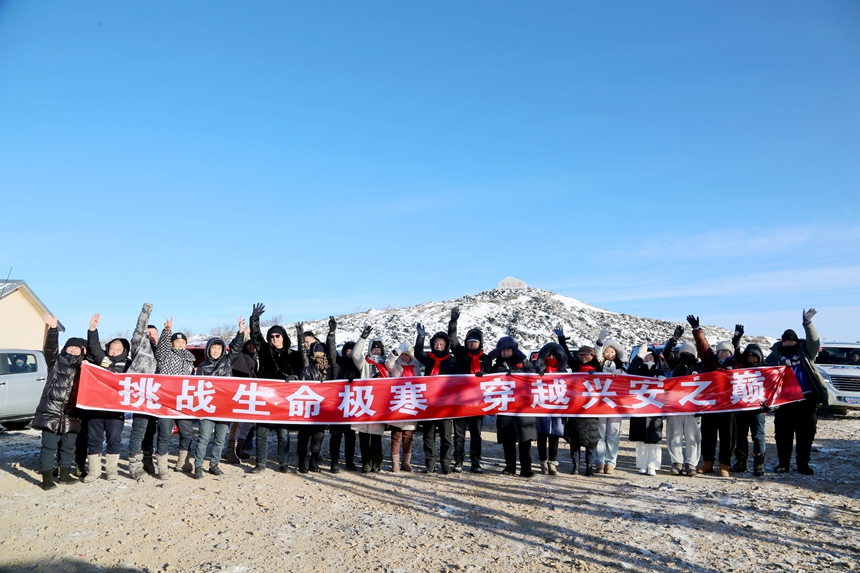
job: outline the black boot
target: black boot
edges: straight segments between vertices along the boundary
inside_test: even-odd
[[[519,443],[520,469],[520,476],[523,477],[530,478],[534,476],[531,466],[532,462],[531,457],[531,441],[524,441]]]
[[[61,467],[59,470],[59,482],[66,484],[76,484],[79,480],[75,476],[71,475],[71,468],[67,467]]]
[[[319,453],[312,452],[310,455],[309,471],[317,473],[321,471],[319,464]]]
[[[153,475],[157,474],[153,460],[153,455],[151,451],[143,452],[143,470],[148,474]]]
[[[735,453],[736,457],[736,463],[732,466],[731,471],[737,473],[744,473],[748,471],[748,452],[744,451],[737,451],[737,449]]]
[[[578,447],[575,451],[571,450],[571,459],[573,467],[571,474],[574,475],[579,475],[580,452]]]
[[[47,491],[49,490],[56,489],[56,485],[53,479],[53,471],[47,471],[45,472],[41,472],[42,478],[42,486],[43,490]]]
[[[502,475],[516,475],[517,451],[516,444],[508,441],[503,442],[503,447],[505,459],[505,468],[502,472]]]
[[[585,453],[585,476],[592,476],[594,472],[593,467],[592,452],[590,448],[586,448]]]
[[[298,472],[304,474],[308,473],[308,469],[307,456],[300,450],[298,457],[299,462],[298,465]]]
[[[764,466],[765,458],[764,454],[754,454],[754,476],[758,477],[762,477],[765,472]]]

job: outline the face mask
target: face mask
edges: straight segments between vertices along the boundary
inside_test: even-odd
[[[798,350],[798,345],[788,346],[780,345],[780,352],[785,356],[792,356],[796,355]]]
[[[690,354],[685,353],[680,355],[680,359],[682,364],[686,366],[690,366],[696,363],[696,357]]]
[[[81,364],[83,359],[83,355],[72,355],[65,353],[63,353],[68,363],[72,366],[77,366]]]

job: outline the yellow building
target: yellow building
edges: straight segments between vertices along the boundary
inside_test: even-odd
[[[0,282],[0,348],[6,348],[42,350],[46,333],[48,328],[43,317],[52,314],[49,310],[30,288],[25,281],[11,280],[5,283]],[[60,323],[59,329],[64,332],[64,328]]]

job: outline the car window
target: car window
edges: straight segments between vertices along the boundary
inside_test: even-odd
[[[19,353],[2,353],[0,356],[0,374],[21,374],[37,371],[38,365],[35,354]]]
[[[828,346],[821,348],[815,361],[817,364],[844,365],[853,365],[860,366],[860,348],[854,347],[836,347]]]

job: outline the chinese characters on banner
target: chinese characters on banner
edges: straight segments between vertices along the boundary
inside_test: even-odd
[[[517,374],[437,376],[327,382],[323,383],[218,377],[115,374],[86,363],[82,368],[77,406],[86,409],[145,413],[159,417],[278,422],[297,424],[372,423],[442,419],[498,414],[532,416],[652,416],[749,410],[801,400],[802,394],[791,368],[782,367],[738,370],[664,379],[598,374]]]

